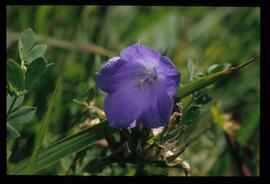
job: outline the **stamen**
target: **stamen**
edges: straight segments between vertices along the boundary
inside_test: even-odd
[[[157,72],[155,68],[151,69],[145,69],[140,75],[140,79],[136,85],[137,87],[141,88],[145,82],[146,83],[150,84],[153,83],[157,78]]]

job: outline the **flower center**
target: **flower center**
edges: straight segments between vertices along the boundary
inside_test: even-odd
[[[144,85],[143,84],[147,83],[150,84],[154,82],[157,78],[157,72],[155,68],[151,69],[145,69],[140,75],[140,79],[137,83],[136,86],[140,88]]]

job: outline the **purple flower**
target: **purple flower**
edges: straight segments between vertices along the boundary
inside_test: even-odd
[[[173,96],[177,91],[180,83],[180,74],[168,57],[162,56],[159,52],[141,44],[134,44],[122,50],[119,57],[113,57],[107,62],[97,74],[97,85],[100,90],[108,94],[104,102],[104,107],[106,116],[110,124],[110,126],[118,128],[134,128],[138,123],[143,123],[145,127],[154,128],[164,126],[168,123],[171,112],[172,112],[174,103]]]

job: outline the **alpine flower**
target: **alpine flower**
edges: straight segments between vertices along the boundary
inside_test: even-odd
[[[162,56],[158,51],[137,43],[123,49],[118,57],[114,57],[105,63],[97,74],[97,86],[100,91],[108,94],[104,101],[104,108],[106,116],[109,122],[110,126],[117,128],[133,128],[142,122],[145,127],[152,128],[157,128],[166,125],[168,122],[173,109],[174,103],[173,97],[178,89],[180,81],[180,73],[168,57]]]

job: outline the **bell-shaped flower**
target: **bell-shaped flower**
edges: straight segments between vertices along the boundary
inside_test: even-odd
[[[174,65],[168,57],[162,55],[157,51],[143,45],[136,43],[122,50],[119,57],[113,57],[106,63],[103,66],[99,72],[97,72],[97,85],[100,90],[108,94],[105,99],[104,104],[104,108],[106,116],[109,122],[110,126],[117,128],[132,128],[141,123],[143,123],[145,127],[154,128],[165,126],[168,122],[173,109],[174,103],[173,97],[178,89],[180,81],[180,74]]]

